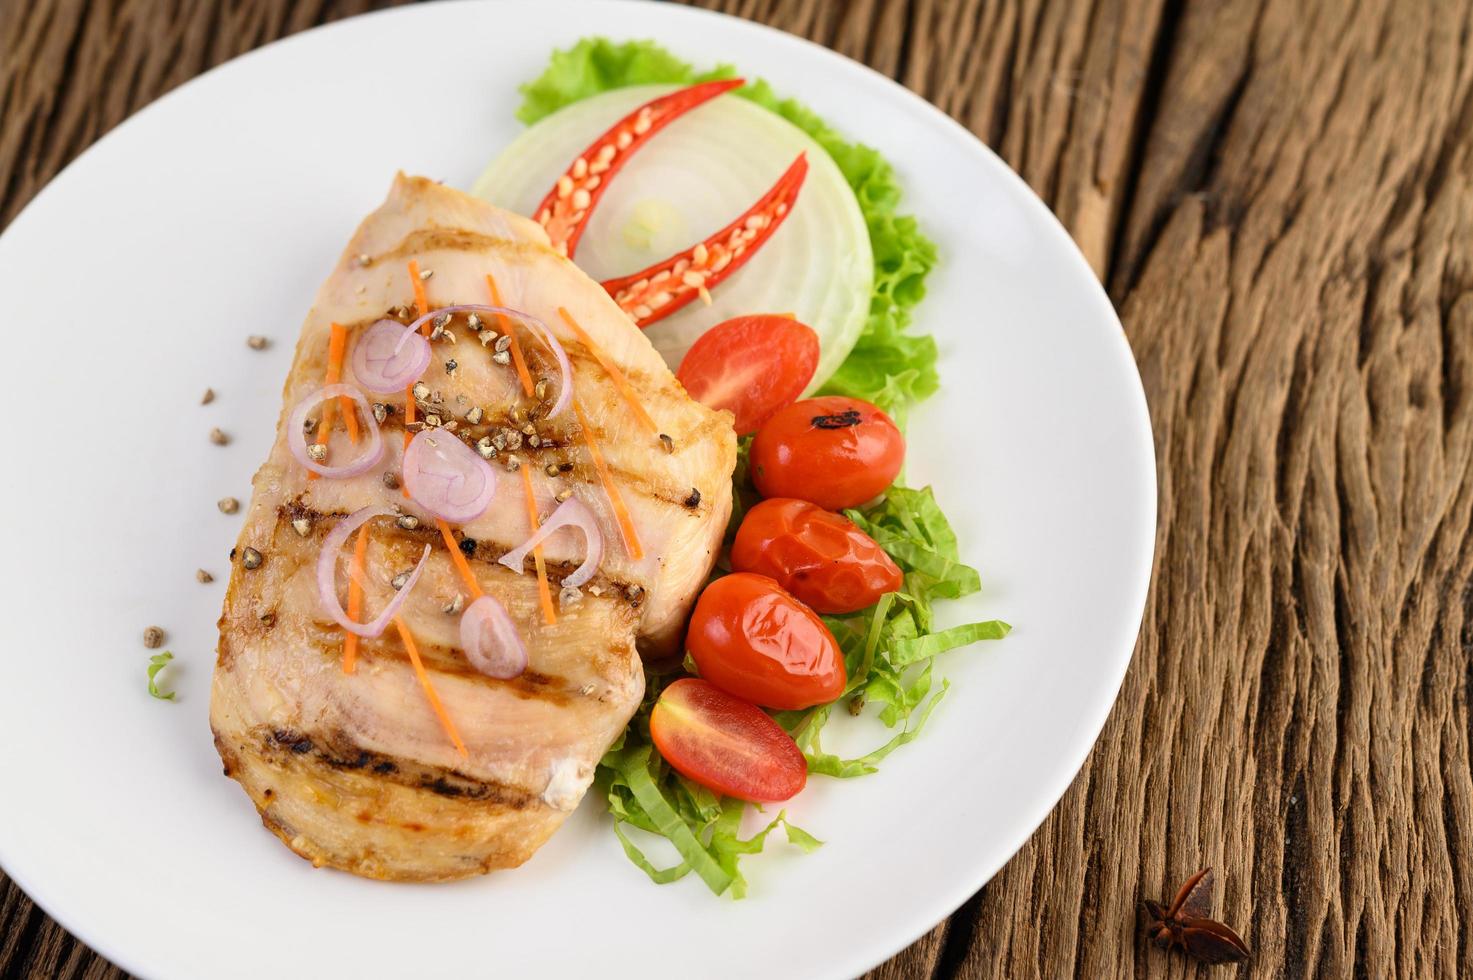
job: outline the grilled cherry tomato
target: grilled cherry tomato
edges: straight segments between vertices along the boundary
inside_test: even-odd
[[[750,460],[753,482],[763,497],[795,497],[834,511],[860,505],[887,489],[901,469],[905,451],[904,439],[892,420],[877,407],[864,401],[841,396],[826,396],[799,401],[775,413],[759,430],[751,446]]]
[[[898,590],[903,584],[903,573],[880,546],[848,519],[803,500],[788,498],[766,499],[749,510],[743,519],[731,550],[731,563],[734,570],[770,576],[794,596],[818,612],[828,614],[850,613],[874,604],[882,594]]]
[[[735,416],[735,430],[739,436],[754,432],[772,415],[798,398],[812,379],[820,357],[820,343],[813,329],[789,317],[774,315],[754,315],[735,318],[716,325],[696,340],[681,362],[676,375],[692,398],[711,408],[731,410]]]
[[[846,682],[845,662],[836,641],[818,616],[766,576],[738,572],[715,580],[705,589],[694,608],[687,636],[687,649],[699,668],[701,676],[725,691],[768,708],[794,710],[832,701],[842,695]]]
[[[651,739],[663,758],[680,774],[723,795],[755,802],[777,802],[789,799],[805,787],[807,771],[806,760],[792,738],[772,718],[755,706],[726,693],[704,680],[686,677],[671,684],[663,691],[650,716]]]

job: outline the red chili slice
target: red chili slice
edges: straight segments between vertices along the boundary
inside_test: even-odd
[[[534,219],[547,231],[553,248],[571,259],[593,209],[614,175],[632,155],[662,128],[686,112],[744,83],[744,79],[726,79],[689,86],[646,103],[622,119],[597,139],[571,164],[537,208]]]
[[[642,328],[676,311],[699,296],[707,297],[709,290],[740,268],[771,236],[791,211],[807,173],[806,154],[800,154],[778,181],[750,208],[730,224],[691,248],[633,274],[605,281],[601,285]]]

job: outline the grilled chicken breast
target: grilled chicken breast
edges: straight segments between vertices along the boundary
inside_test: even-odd
[[[310,861],[374,878],[425,881],[454,879],[522,863],[552,834],[585,794],[598,760],[627,723],[644,693],[640,651],[661,654],[677,650],[688,607],[712,566],[729,514],[736,443],[729,416],[692,402],[644,336],[594,281],[552,250],[536,224],[428,180],[398,176],[385,203],[363,222],[319,295],[300,334],[274,447],[256,476],[223,610],[210,720],[226,773],[242,783],[269,830]],[[504,447],[491,462],[500,480],[489,510],[455,534],[481,588],[504,603],[528,644],[529,668],[514,680],[496,680],[472,669],[459,648],[459,605],[470,600],[435,523],[397,488],[405,434],[405,395],[382,397],[384,458],[374,470],[350,479],[310,479],[288,449],[285,427],[291,407],[325,382],[332,322],[354,333],[386,315],[408,322],[415,313],[408,261],[417,261],[431,307],[491,302],[486,275],[492,275],[506,306],[533,314],[557,335],[573,363],[575,398],[592,432],[584,433],[572,409],[544,419],[560,384],[555,361],[529,331],[517,335],[534,377],[547,380],[542,399],[526,397],[514,366],[458,319],[435,341],[417,416],[432,414],[470,443],[489,435]],[[368,505],[397,506],[421,521],[373,521],[364,566],[366,620],[393,595],[389,582],[433,546],[426,568],[402,610],[429,679],[468,749],[460,756],[438,721],[396,629],[360,643],[354,673],[343,670],[344,633],[321,607],[314,571],[323,540],[340,518]],[[531,534],[521,467],[530,473],[538,512],[545,518],[561,493],[581,499],[598,515],[607,546],[598,573],[578,594],[559,597],[559,581],[583,561],[585,544],[577,530],[558,531],[544,546],[557,623],[544,624],[532,562],[519,574],[496,561]],[[625,377],[666,441],[643,425],[593,352],[563,323],[561,306]],[[591,434],[633,522],[643,557],[632,557],[584,437]],[[327,439],[331,462],[346,462],[359,451],[337,422]]]

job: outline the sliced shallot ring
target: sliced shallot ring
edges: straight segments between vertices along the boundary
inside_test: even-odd
[[[383,455],[383,441],[369,401],[354,385],[334,384],[322,387],[302,398],[295,407],[288,421],[287,442],[293,457],[306,468],[322,477],[332,479],[346,479],[362,474],[377,465]],[[304,425],[311,410],[328,399],[345,396],[351,399],[361,411],[368,436],[367,445],[351,463],[340,466],[325,465],[314,460],[308,455]]]
[[[425,324],[442,315],[473,312],[483,315],[512,317],[521,321],[533,329],[542,341],[552,352],[559,366],[561,383],[557,399],[548,413],[548,417],[556,416],[566,409],[571,400],[573,389],[573,380],[571,364],[566,351],[546,324],[538,318],[527,313],[510,308],[487,305],[465,304],[444,307],[430,311],[413,322],[407,329],[417,331]]]
[[[421,430],[410,442],[404,453],[401,478],[410,497],[436,517],[458,524],[468,523],[484,513],[494,498],[497,484],[496,471],[477,453],[451,432],[438,428]]]
[[[558,506],[536,532],[520,545],[500,558],[500,563],[521,574],[526,555],[543,542],[555,531],[566,526],[574,526],[583,530],[586,541],[586,557],[576,571],[562,581],[563,586],[577,588],[587,582],[596,572],[603,558],[604,548],[603,536],[593,512],[579,500],[570,498]]]
[[[398,517],[398,513],[387,508],[369,506],[361,509],[340,520],[324,541],[317,563],[316,574],[320,600],[323,607],[342,628],[364,638],[375,638],[382,634],[403,605],[419,578],[431,551],[431,547],[426,545],[419,561],[405,582],[376,618],[368,622],[359,623],[350,618],[337,598],[336,571],[337,558],[348,538],[357,528],[375,517]]]
[[[395,320],[385,318],[375,322],[365,329],[355,342],[351,358],[352,371],[358,383],[368,391],[382,395],[395,394],[409,387],[423,375],[432,358],[430,343],[418,331]]]
[[[525,643],[505,607],[495,597],[484,595],[474,600],[462,615],[460,623],[460,642],[467,660],[479,672],[498,679],[509,679],[517,677],[526,669],[528,658]]]

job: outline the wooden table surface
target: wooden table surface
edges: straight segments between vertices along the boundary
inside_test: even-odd
[[[816,40],[900,80],[966,124],[1023,175],[1066,224],[1115,299],[1139,363],[1154,420],[1161,495],[1155,574],[1141,638],[1118,702],[1091,758],[1051,817],[997,877],[947,921],[875,973],[878,977],[1196,977],[1200,972],[1142,942],[1134,909],[1203,864],[1218,869],[1218,911],[1255,949],[1241,976],[1473,976],[1472,619],[1473,533],[1473,4],[1451,0],[910,0],[703,0]],[[67,161],[132,112],[204,69],[281,36],[376,5],[364,2],[97,0],[0,0],[0,222],[7,222]],[[113,977],[119,972],[69,936],[0,875],[0,977]]]

